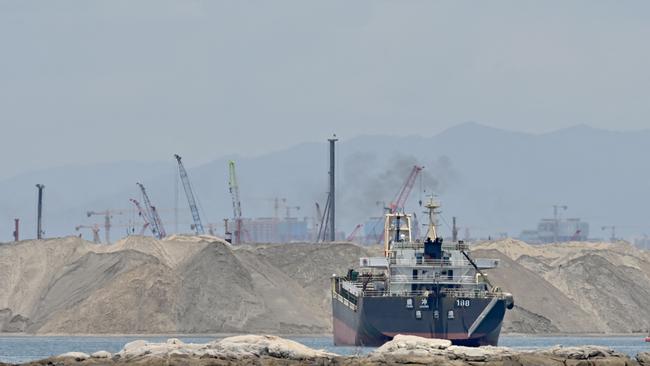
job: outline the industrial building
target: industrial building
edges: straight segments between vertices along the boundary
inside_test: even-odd
[[[528,243],[547,243],[573,241],[586,241],[589,237],[589,224],[578,218],[559,219],[551,218],[549,219],[541,219],[538,224],[536,230],[525,230],[520,234],[519,239]]]

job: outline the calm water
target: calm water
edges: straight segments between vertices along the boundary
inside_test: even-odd
[[[19,363],[41,359],[71,351],[79,351],[87,353],[103,350],[113,353],[118,352],[127,343],[137,339],[143,339],[154,342],[161,342],[172,336],[158,337],[124,337],[120,336],[108,337],[65,337],[13,336],[11,337],[0,337],[0,361],[8,363]],[[573,346],[590,344],[606,346],[631,356],[643,351],[650,351],[650,343],[645,343],[642,336],[627,337],[574,337],[502,336],[500,340],[500,345],[518,349],[531,349],[548,347],[556,345]],[[313,348],[324,349],[341,355],[362,354],[371,352],[374,348],[348,347],[334,347],[330,337],[296,337],[292,339]],[[206,343],[215,339],[214,337],[177,337],[188,343]]]

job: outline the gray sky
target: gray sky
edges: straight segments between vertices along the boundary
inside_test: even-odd
[[[0,146],[3,162],[2,178],[43,167],[114,160],[169,160],[175,151],[194,162],[204,162],[225,154],[258,154],[306,141],[321,141],[335,131],[345,138],[362,134],[433,135],[448,127],[471,120],[497,127],[530,132],[543,132],[580,123],[607,129],[640,129],[648,127],[650,71],[650,3],[642,1],[386,1],[56,1],[0,1],[0,118],[3,140]]]

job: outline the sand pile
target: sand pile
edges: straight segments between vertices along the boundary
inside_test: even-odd
[[[332,273],[343,271],[363,253],[362,249],[351,244],[315,245],[298,244],[234,247],[214,237],[198,237],[176,236],[162,240],[146,237],[132,236],[111,245],[95,245],[76,237],[38,241],[29,241],[0,245],[0,331],[9,332],[51,333],[206,333],[227,332],[324,333],[330,331],[328,281]]]
[[[76,237],[14,243],[0,245],[0,332],[60,333],[203,333],[246,332],[294,334],[326,333],[331,331],[329,280],[333,273],[341,273],[358,264],[358,256],[378,255],[376,248],[365,248],[345,243],[321,244],[246,245],[234,247],[214,237],[173,236],[164,240],[133,236],[111,245],[95,245]],[[536,246],[513,240],[477,244],[471,249],[475,257],[501,259],[500,268],[488,272],[493,283],[514,294],[516,307],[508,312],[504,324],[504,331],[531,333],[565,332],[645,332],[650,326],[650,255],[627,244],[573,243]]]
[[[473,247],[474,256],[495,257],[502,259],[500,268],[489,272],[493,281],[514,294],[517,306],[506,318],[506,328],[512,331],[525,332],[537,331],[586,332],[604,332],[613,333],[646,332],[650,327],[650,258],[646,252],[626,243],[592,243],[574,242],[533,246],[511,239],[480,244]]]

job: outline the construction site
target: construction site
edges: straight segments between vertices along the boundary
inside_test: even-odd
[[[272,215],[261,217],[246,217],[243,213],[246,206],[241,197],[236,162],[232,160],[228,162],[228,173],[226,177],[232,216],[223,218],[220,222],[205,222],[202,206],[181,156],[173,155],[177,165],[177,177],[186,198],[188,211],[179,208],[159,207],[142,182],[135,182],[132,197],[124,197],[124,206],[85,211],[79,213],[79,223],[70,229],[70,234],[86,239],[96,244],[109,244],[128,236],[150,236],[161,240],[170,235],[179,234],[208,235],[235,245],[246,243],[273,243],[345,241],[371,245],[382,241],[382,217],[384,213],[403,211],[423,166],[413,165],[400,188],[395,186],[396,195],[386,203],[392,197],[384,197],[377,209],[378,216],[356,224],[347,232],[336,227],[335,202],[335,138],[329,140],[330,165],[327,197],[324,202],[314,202],[308,207],[295,205],[290,198],[274,197],[266,199],[272,206]],[[14,218],[13,242],[27,238],[45,239],[46,235],[47,218],[43,213],[43,207],[48,204],[45,185],[38,183],[37,187],[36,234],[34,238],[21,229],[21,218]],[[189,213],[190,224],[179,228],[179,215],[182,211]],[[163,212],[174,221],[163,221]]]

